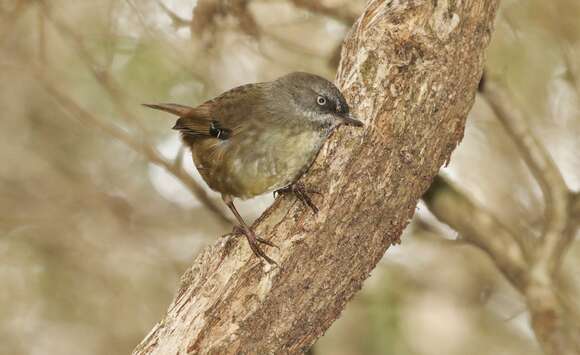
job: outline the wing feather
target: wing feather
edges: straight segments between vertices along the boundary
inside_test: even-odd
[[[250,115],[252,107],[248,107],[250,102],[252,106],[257,104],[257,99],[261,93],[261,87],[265,84],[249,84],[237,87],[226,92],[219,96],[200,105],[195,108],[173,103],[144,104],[144,106],[154,109],[170,113],[179,117],[173,128],[181,133],[183,138],[188,144],[192,144],[195,140],[213,138],[213,139],[222,140],[228,139],[242,132],[243,122],[249,117],[242,117],[239,112],[245,112],[243,116]]]
[[[175,124],[172,128],[176,130],[180,131],[184,140],[188,143],[192,143],[193,140],[204,138],[216,138],[216,133],[211,131],[213,121],[210,114],[209,105],[203,104],[195,108],[187,106],[171,103],[163,103],[159,104],[144,104],[144,106],[154,109],[159,110],[173,114],[179,117]]]

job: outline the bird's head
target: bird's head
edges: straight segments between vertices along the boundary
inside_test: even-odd
[[[276,86],[287,92],[293,105],[293,109],[301,116],[308,121],[322,127],[334,127],[342,124],[354,126],[363,126],[362,122],[356,118],[350,113],[350,109],[344,97],[337,87],[331,82],[319,76],[307,73],[299,72],[295,72],[282,77],[275,81]]]

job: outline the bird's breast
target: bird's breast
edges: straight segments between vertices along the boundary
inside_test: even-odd
[[[226,141],[220,142],[210,151],[203,152],[204,148],[194,152],[194,158],[202,176],[212,189],[241,198],[249,198],[279,189],[289,185],[299,178],[311,164],[328,133],[315,130],[284,129],[274,128],[267,130],[257,130],[246,132]]]

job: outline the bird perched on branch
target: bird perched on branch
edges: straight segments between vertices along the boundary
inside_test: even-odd
[[[175,104],[145,104],[145,106],[171,113],[179,117],[173,128],[181,133],[183,140],[191,149],[194,163],[202,177],[210,188],[222,194],[222,198],[239,223],[234,229],[233,233],[245,235],[253,252],[270,263],[276,263],[260,249],[259,243],[276,246],[270,242],[261,238],[245,223],[234,205],[233,198],[246,199],[269,192],[291,192],[316,212],[317,208],[310,199],[308,190],[296,181],[310,166],[323,143],[334,128],[342,124],[362,127],[362,122],[351,116],[346,100],[335,85],[322,77],[297,71],[273,81],[244,85],[230,90],[196,107],[191,107]]]

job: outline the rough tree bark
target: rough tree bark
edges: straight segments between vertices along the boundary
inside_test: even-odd
[[[290,196],[279,198],[254,224],[257,233],[276,243],[281,249],[267,249],[268,254],[280,263],[280,268],[270,267],[254,257],[244,239],[231,237],[222,239],[202,252],[182,279],[182,284],[166,315],[135,350],[133,354],[242,353],[296,353],[307,350],[338,317],[348,301],[360,287],[391,244],[396,243],[412,216],[418,201],[462,137],[466,118],[473,103],[484,60],[484,50],[489,42],[498,0],[460,1],[369,1],[364,12],[354,25],[345,42],[337,80],[355,112],[367,124],[363,130],[339,129],[324,146],[313,166],[302,180],[308,186],[314,186],[324,194],[314,199],[321,211],[315,215]]]

